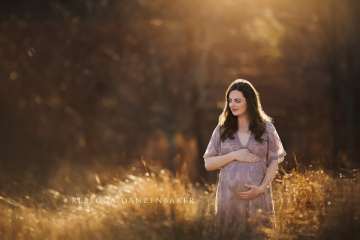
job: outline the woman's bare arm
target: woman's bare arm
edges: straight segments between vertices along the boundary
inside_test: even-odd
[[[216,170],[221,168],[225,165],[234,160],[234,159],[231,153],[230,153],[222,155],[209,157],[204,159],[205,163],[205,166],[206,170],[211,171]]]
[[[243,162],[255,162],[259,160],[260,159],[256,155],[249,152],[248,149],[241,149],[223,155],[210,157],[204,159],[205,161],[205,168],[209,171],[216,170],[221,168],[233,160]]]

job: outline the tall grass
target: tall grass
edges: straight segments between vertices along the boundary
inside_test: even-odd
[[[204,185],[192,184],[186,180],[173,177],[168,171],[163,169],[144,173],[130,174],[122,178],[116,178],[106,184],[101,184],[98,174],[94,176],[98,183],[97,191],[79,195],[62,193],[53,189],[49,189],[40,196],[28,196],[16,201],[3,195],[0,199],[0,239],[19,239],[23,240],[42,239],[146,239],[215,239],[213,222],[214,216],[215,185],[211,184]],[[336,177],[331,177],[322,170],[309,170],[302,172],[295,170],[289,173],[285,172],[273,182],[273,194],[275,205],[277,229],[273,230],[269,229],[263,229],[270,239],[360,239],[359,221],[360,211],[360,194],[359,173],[355,172],[352,178]]]

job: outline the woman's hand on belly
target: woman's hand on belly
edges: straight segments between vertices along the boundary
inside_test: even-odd
[[[249,151],[249,150],[245,148],[246,149],[242,149],[231,152],[228,154],[231,154],[232,158],[237,161],[242,162],[251,162],[249,163],[256,162],[257,162],[261,159],[258,156],[250,152]]]
[[[249,200],[253,199],[257,197],[265,192],[265,189],[260,186],[248,184],[245,184],[246,187],[251,188],[248,191],[238,192],[238,197],[241,199]]]

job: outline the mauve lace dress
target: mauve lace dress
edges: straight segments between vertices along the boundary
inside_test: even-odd
[[[260,185],[265,177],[267,167],[271,161],[282,162],[286,154],[279,136],[272,122],[266,122],[266,130],[262,137],[264,140],[262,144],[256,141],[253,134],[250,134],[248,141],[245,145],[242,144],[237,134],[234,134],[233,139],[227,138],[224,142],[220,141],[220,125],[217,125],[213,131],[203,158],[225,154],[239,149],[246,148],[252,153],[260,157],[260,161],[249,163],[245,162],[233,161],[221,168],[219,172],[215,202],[215,221],[217,232],[222,236],[227,233],[240,234],[253,231],[256,232],[255,228],[262,224],[268,227],[275,227],[275,222],[270,221],[275,215],[271,184],[264,193],[253,199],[249,200],[241,199],[235,195],[236,192],[249,190],[243,184],[249,184]]]

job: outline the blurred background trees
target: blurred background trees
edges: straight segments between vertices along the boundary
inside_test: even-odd
[[[65,164],[72,166],[125,166],[141,160],[159,164],[193,180],[204,180],[210,175],[204,171],[202,156],[223,105],[226,86],[237,77],[250,80],[260,92],[265,111],[275,119],[275,123],[288,154],[284,167],[291,168],[298,162],[304,166],[312,165],[334,170],[359,167],[357,140],[359,136],[359,112],[358,82],[360,49],[359,2],[354,0],[307,0],[303,1],[277,0],[225,0],[221,1],[209,0],[157,1],[93,0],[10,1],[6,0],[0,9],[0,77],[2,85],[0,89],[1,123],[1,188],[9,184],[9,180],[31,177],[44,185]]]

